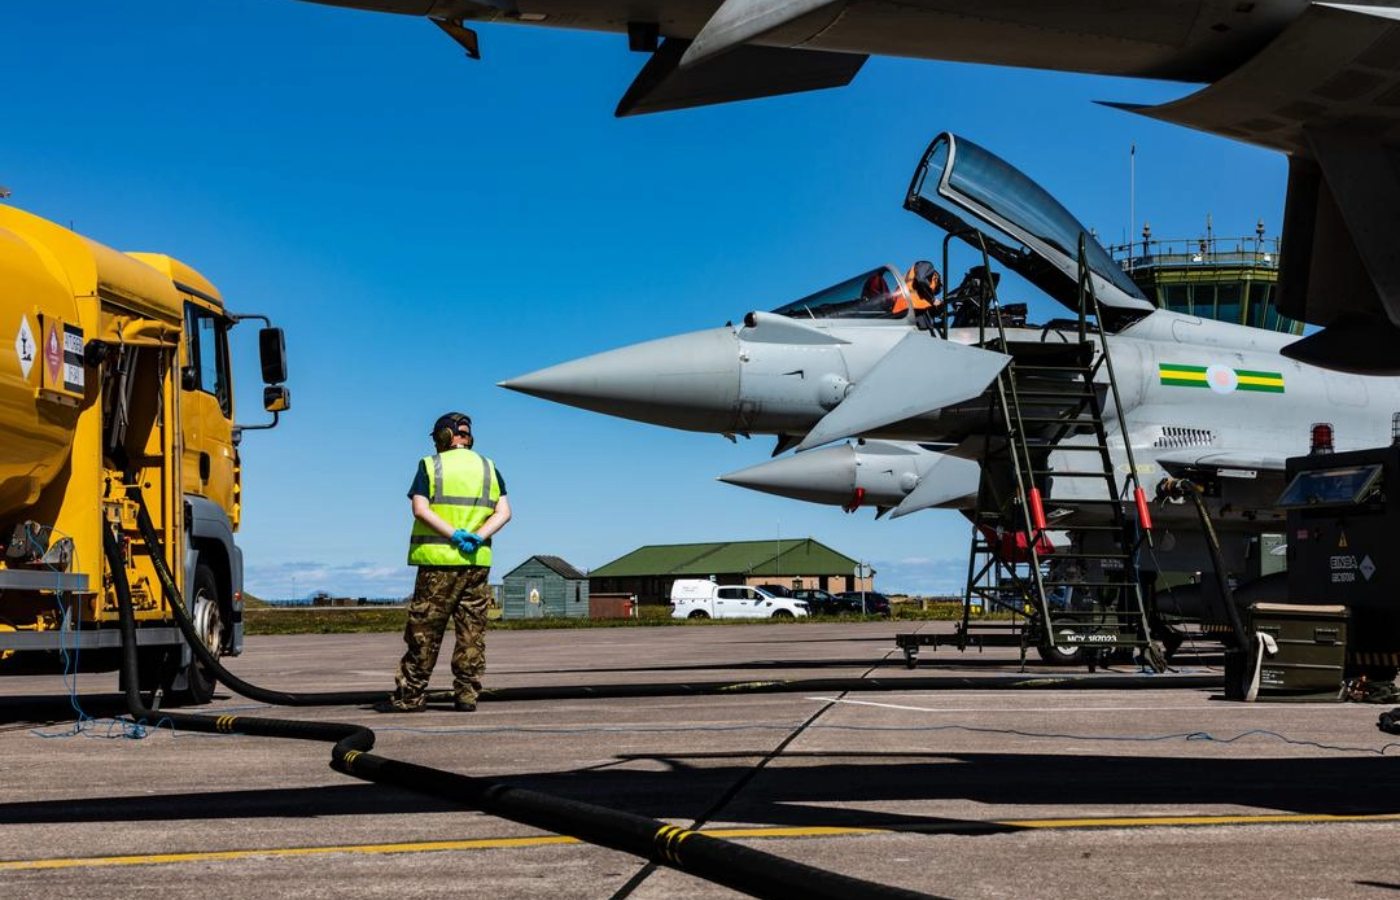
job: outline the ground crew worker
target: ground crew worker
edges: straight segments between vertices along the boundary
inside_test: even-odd
[[[492,536],[512,518],[504,481],[492,461],[474,452],[470,417],[456,412],[442,415],[433,426],[432,438],[438,452],[421,460],[409,495],[414,516],[408,561],[418,569],[404,636],[407,650],[398,668],[394,695],[373,707],[379,712],[414,712],[424,709],[426,691],[449,618],[454,622],[456,640],[451,662],[454,681],[454,706],[457,711],[474,712],[485,667],[485,629],[492,596],[488,581]]]

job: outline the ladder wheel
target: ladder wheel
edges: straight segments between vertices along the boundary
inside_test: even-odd
[[[1046,643],[1037,645],[1036,652],[1043,661],[1052,665],[1077,665],[1082,662],[1085,654],[1083,646],[1074,645],[1055,645]]]

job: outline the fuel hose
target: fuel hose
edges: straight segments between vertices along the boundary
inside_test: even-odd
[[[123,648],[122,669],[129,712],[137,721],[158,719],[191,731],[249,735],[332,743],[331,768],[364,781],[395,786],[436,798],[446,798],[492,815],[646,859],[756,897],[825,900],[929,900],[932,895],[845,876],[643,816],[513,786],[499,780],[474,777],[390,759],[370,752],[376,739],[373,730],[355,723],[313,722],[235,715],[200,715],[151,710],[140,695],[135,616],[121,546],[111,528],[104,528],[104,547],[118,599]],[[312,695],[289,695],[256,687],[228,673],[198,635],[171,574],[139,489],[131,488],[131,496],[137,503],[137,523],[174,617],[192,652],[232,690],[261,702],[278,703],[278,696],[298,696],[304,706]]]

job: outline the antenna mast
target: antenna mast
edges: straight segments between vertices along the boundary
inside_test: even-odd
[[[1130,145],[1130,155],[1129,220],[1127,231],[1128,241],[1131,242],[1135,224],[1135,155],[1136,151],[1135,142]],[[1128,254],[1131,258],[1131,246]]]

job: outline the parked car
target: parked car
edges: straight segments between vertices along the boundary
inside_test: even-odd
[[[718,585],[707,579],[677,579],[673,585],[671,595],[673,618],[791,618],[808,616],[808,609],[805,603],[786,597],[777,597],[761,589],[744,585]]]
[[[854,608],[854,612],[859,613],[863,610],[866,614],[885,615],[891,615],[891,603],[887,596],[875,591],[848,591],[839,593],[837,597],[852,603]]]
[[[860,613],[860,606],[858,602],[854,604],[824,590],[816,589],[797,589],[792,592],[793,599],[807,603],[810,615],[839,615],[843,614]]]
[[[775,597],[787,597],[789,598],[794,596],[793,590],[786,586],[774,583],[770,584],[766,583],[755,586],[759,589]]]

